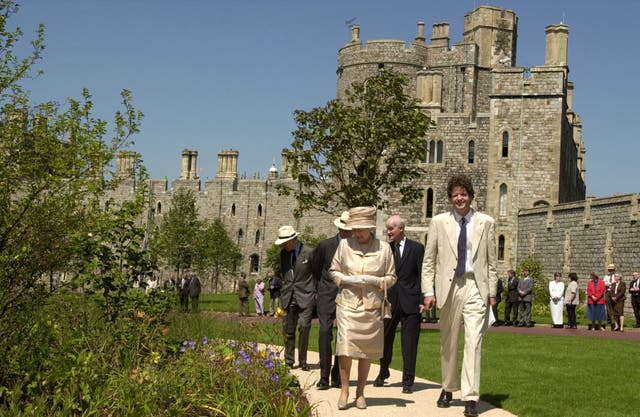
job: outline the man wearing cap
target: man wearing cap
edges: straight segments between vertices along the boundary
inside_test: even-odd
[[[441,408],[451,407],[453,391],[461,390],[461,398],[465,403],[464,416],[469,417],[478,416],[477,405],[479,394],[482,336],[490,324],[489,308],[496,303],[497,274],[496,270],[495,223],[493,218],[470,207],[475,193],[471,181],[466,175],[455,175],[448,180],[447,194],[453,207],[451,211],[434,216],[430,222],[422,272],[422,289],[424,297],[424,308],[431,308],[436,301],[435,293],[439,295],[437,302],[440,309],[442,389],[436,405]],[[461,379],[458,366],[458,342],[462,322],[464,326],[464,351]]]
[[[611,290],[613,285],[615,282],[615,269],[616,271],[615,264],[611,263],[607,266],[608,273],[602,277],[605,287],[605,302],[607,319],[607,323],[613,328],[612,319],[613,315],[612,304],[612,294]]]
[[[340,240],[351,237],[353,231],[345,224],[349,219],[349,211],[344,211],[339,218],[334,219],[334,224],[338,229],[338,233],[334,236],[324,240],[318,244],[314,256],[312,266],[315,277],[318,283],[317,294],[317,304],[316,308],[319,322],[319,336],[318,340],[320,364],[320,379],[316,385],[319,390],[329,389],[329,377],[331,377],[331,386],[338,388],[341,386],[338,359],[336,355],[332,368],[331,360],[332,354],[333,327],[336,316],[336,304],[335,300],[339,289],[329,274],[329,269]]]
[[[421,271],[424,253],[424,246],[420,243],[406,238],[404,233],[405,222],[399,215],[392,215],[385,222],[387,235],[394,255],[394,264],[398,283],[388,290],[388,298],[392,306],[392,318],[384,320],[384,347],[383,356],[380,361],[380,371],[374,382],[374,386],[383,386],[385,379],[389,377],[389,366],[392,360],[394,340],[397,326],[401,322],[401,346],[403,362],[402,385],[402,393],[411,394],[415,376],[415,371],[421,319]]]
[[[307,353],[312,315],[315,302],[317,283],[312,270],[312,264],[314,253],[314,248],[303,244],[298,238],[300,234],[290,225],[279,227],[278,237],[274,244],[281,246],[280,259],[282,275],[281,304],[287,314],[283,319],[283,329],[285,340],[285,364],[293,368],[295,360],[295,345],[296,327],[298,328],[299,336],[298,351],[300,368],[305,371],[310,370],[307,361]]]

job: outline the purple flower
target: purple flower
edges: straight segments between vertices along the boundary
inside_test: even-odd
[[[281,379],[280,378],[278,374],[274,374],[270,376],[270,378],[273,382],[277,382]]]
[[[285,390],[284,392],[285,396],[290,397],[291,397],[291,392],[289,390]]]
[[[205,335],[202,340],[202,344],[208,344],[208,339]]]
[[[236,342],[233,340],[232,339],[229,343],[229,344],[231,347],[235,347],[236,346]]]
[[[272,360],[270,359],[266,361],[265,366],[266,369],[272,369],[274,366],[274,364]]]
[[[184,346],[180,348],[180,352],[183,353],[186,351],[186,350]]]

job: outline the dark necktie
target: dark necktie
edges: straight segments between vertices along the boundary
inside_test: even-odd
[[[458,239],[457,251],[458,249],[458,260],[456,270],[456,276],[460,276],[464,274],[466,270],[465,264],[466,264],[467,237],[466,224],[466,220],[463,216],[460,221],[460,225],[461,229]]]
[[[398,243],[397,242],[394,246],[394,251],[396,265],[397,264],[399,263],[401,259],[400,248],[400,244]]]

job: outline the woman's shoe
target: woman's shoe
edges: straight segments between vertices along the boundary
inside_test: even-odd
[[[348,396],[343,399],[341,395],[337,403],[338,410],[343,410],[347,409],[348,406],[347,405]]]
[[[366,401],[364,396],[359,396],[356,400],[356,407],[359,409],[366,409],[367,407]]]

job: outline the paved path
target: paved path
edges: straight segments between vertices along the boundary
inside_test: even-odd
[[[355,408],[355,382],[357,371],[357,360],[353,362],[350,392],[350,407],[345,410],[337,410],[337,403],[340,390],[333,388],[326,390],[318,390],[315,386],[319,378],[318,353],[309,351],[308,356],[308,361],[311,367],[311,371],[305,372],[298,368],[291,370],[298,378],[310,402],[316,404],[317,417],[363,417],[367,416],[386,417],[415,417],[419,416],[442,417],[454,416],[459,417],[463,416],[464,404],[460,399],[460,392],[454,392],[452,406],[447,409],[437,408],[436,403],[442,387],[437,383],[419,378],[415,380],[413,394],[402,394],[401,389],[401,372],[390,368],[390,377],[384,387],[373,387],[373,380],[378,373],[379,365],[372,363],[365,392],[368,407],[365,411]],[[480,400],[478,407],[481,417],[510,417],[515,415]]]

